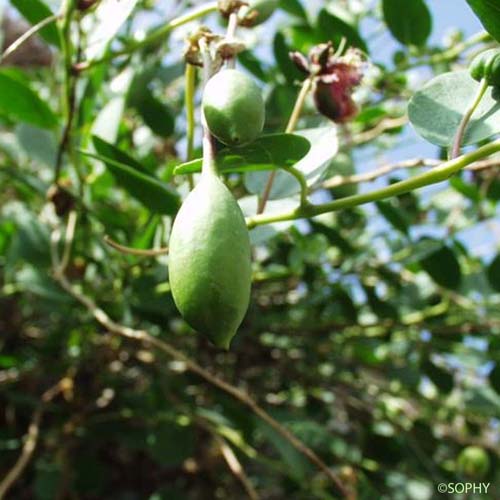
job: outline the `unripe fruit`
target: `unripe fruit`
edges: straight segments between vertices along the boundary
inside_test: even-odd
[[[473,59],[469,67],[470,74],[475,80],[479,81],[484,78],[490,86],[500,86],[500,48],[495,48],[480,53]]]
[[[468,446],[462,450],[458,457],[457,463],[459,472],[464,475],[474,479],[481,479],[486,475],[490,467],[490,460],[487,452],[483,448],[476,446]]]
[[[249,305],[251,282],[251,255],[249,235],[241,209],[229,190],[215,174],[203,173],[200,181],[183,203],[174,222],[171,234],[169,248],[169,276],[171,289],[175,303],[185,320],[192,328],[205,335],[218,347],[228,349],[231,341],[242,321]]]
[[[226,69],[215,74],[208,82],[205,88],[202,101],[202,106],[207,125],[211,133],[221,142],[227,145],[239,145],[251,142],[257,138],[263,129],[265,114],[265,105],[259,88],[250,77],[234,69]]]

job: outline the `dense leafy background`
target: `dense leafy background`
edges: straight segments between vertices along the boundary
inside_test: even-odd
[[[429,499],[436,496],[436,483],[462,480],[455,459],[466,444],[479,444],[488,450],[492,466],[485,480],[499,493],[500,323],[500,232],[499,217],[500,180],[496,169],[458,174],[450,182],[374,204],[298,222],[258,227],[252,231],[255,276],[250,309],[229,353],[218,352],[203,338],[192,333],[176,312],[168,286],[168,257],[145,258],[124,255],[104,244],[105,234],[125,245],[141,248],[166,246],[172,218],[188,188],[186,173],[198,170],[199,163],[187,164],[182,40],[195,26],[187,25],[173,31],[167,39],[81,73],[76,89],[76,114],[71,135],[72,154],[64,154],[62,181],[77,199],[78,223],[68,276],[117,321],[150,330],[236,385],[246,387],[269,412],[317,452],[362,498]],[[54,24],[41,33],[53,51],[41,61],[6,60],[0,72],[0,478],[13,465],[23,445],[22,439],[42,392],[65,376],[73,383],[47,407],[34,459],[10,493],[15,499],[244,499],[244,491],[227,467],[212,436],[219,433],[234,450],[262,499],[336,499],[329,482],[284,440],[241,405],[186,371],[184,366],[126,340],[110,336],[52,279],[49,247],[50,227],[58,219],[47,197],[65,119],[61,99],[65,91],[59,37]],[[227,163],[227,181],[248,215],[255,212],[256,198],[268,174],[261,171],[286,160],[299,161],[318,202],[392,183],[419,171],[398,170],[372,184],[322,188],[320,183],[335,176],[364,172],[392,161],[426,155],[441,159],[445,151],[424,144],[404,119],[409,98],[433,76],[462,69],[477,49],[496,43],[485,36],[457,51],[466,35],[429,11],[437,2],[411,1],[412,8],[403,13],[400,2],[282,0],[279,11],[264,26],[239,32],[249,46],[239,60],[263,88],[267,102],[266,133],[283,133],[302,78],[288,58],[289,49],[307,51],[313,44],[331,39],[336,45],[341,37],[370,54],[372,62],[357,98],[362,110],[353,123],[333,130],[307,102],[296,139],[283,136],[272,147],[261,142],[238,159],[220,150],[221,164]],[[82,59],[95,59],[130,43],[134,36],[184,12],[185,2],[121,1],[118,15],[105,10],[118,2],[107,1],[80,20]],[[7,14],[35,23],[59,7],[58,2],[12,1]],[[294,202],[298,186],[288,172],[280,172],[268,209],[278,211]],[[493,2],[468,1],[495,37],[499,27],[488,11]],[[496,120],[489,131],[468,142],[484,141],[499,128]],[[224,30],[215,14],[203,20],[215,29]],[[456,8],[471,14],[465,1],[455,0]]]

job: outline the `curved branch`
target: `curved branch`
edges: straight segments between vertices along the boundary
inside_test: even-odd
[[[481,147],[474,151],[443,163],[439,166],[431,170],[383,188],[378,190],[347,197],[327,203],[316,205],[300,206],[290,211],[276,214],[262,214],[247,218],[247,227],[251,229],[259,225],[298,219],[313,217],[321,214],[354,207],[371,202],[381,200],[409,192],[419,188],[445,181],[452,175],[477,161],[500,151],[500,139]]]
[[[146,256],[151,257],[156,256],[163,255],[168,253],[168,247],[164,247],[155,249],[138,249],[125,246],[118,243],[113,240],[106,234],[103,239],[105,243],[121,253],[126,254],[138,256]]]

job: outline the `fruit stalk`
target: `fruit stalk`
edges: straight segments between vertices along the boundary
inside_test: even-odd
[[[226,36],[227,41],[230,42],[234,41],[238,24],[238,11],[230,13],[228,24]],[[233,57],[228,58],[226,64],[227,68],[231,69],[235,68],[236,59],[233,55]]]
[[[203,152],[202,175],[212,174],[217,175],[216,165],[215,160],[216,152],[214,139],[207,125],[202,107],[201,114],[201,120],[203,132],[203,139],[202,146]],[[199,43],[203,62],[203,89],[212,75],[212,62],[209,50],[205,40],[202,38]]]
[[[488,87],[488,82],[484,77],[480,82],[480,84],[477,92],[472,102],[464,114],[457,130],[453,143],[451,151],[450,158],[451,159],[457,158],[460,154],[461,145],[465,134],[466,129],[474,112],[479,104],[486,91]]]

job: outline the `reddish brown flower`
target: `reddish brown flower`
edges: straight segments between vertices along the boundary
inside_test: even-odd
[[[344,123],[357,114],[357,107],[352,97],[355,87],[359,85],[363,76],[362,66],[363,62],[361,53],[357,49],[349,48],[345,54],[340,56],[335,54],[331,43],[317,45],[312,48],[307,57],[298,52],[294,52],[289,55],[299,69],[314,79],[313,97],[317,108],[320,113],[337,123]]]

